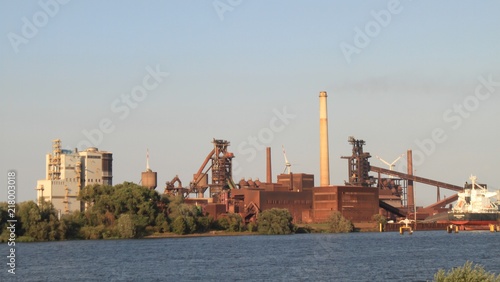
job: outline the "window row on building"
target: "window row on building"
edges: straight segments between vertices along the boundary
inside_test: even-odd
[[[267,204],[297,204],[295,205],[303,204],[301,205],[307,204],[311,204],[311,201],[307,200],[267,200]]]

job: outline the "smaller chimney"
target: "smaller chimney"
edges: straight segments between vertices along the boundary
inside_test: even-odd
[[[266,165],[267,163],[266,172],[266,182],[268,183],[272,183],[272,174],[271,157],[271,147],[267,147],[266,150]]]
[[[415,203],[414,198],[414,193],[413,180],[408,180],[407,185],[407,205],[408,211],[413,211]],[[407,150],[407,174],[409,175],[413,175],[412,151],[413,150]]]

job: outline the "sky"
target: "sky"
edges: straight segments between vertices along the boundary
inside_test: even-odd
[[[285,169],[282,145],[295,173],[313,173],[319,186],[319,91],[328,91],[329,132],[331,183],[341,185],[347,180],[347,161],[339,157],[351,155],[350,136],[366,141],[365,150],[373,156],[371,165],[385,167],[375,156],[391,162],[409,149],[413,150],[415,175],[462,186],[472,173],[491,188],[499,189],[497,165],[500,111],[500,36],[500,1],[281,1],[210,0],[204,1],[95,1],[41,0],[37,1],[0,1],[0,123],[2,132],[0,174],[0,201],[7,200],[7,177],[9,171],[16,171],[17,201],[36,200],[36,181],[45,177],[45,155],[52,150],[52,139],[61,139],[64,149],[83,148],[90,145],[113,153],[113,183],[138,182],[146,166],[146,151],[149,150],[151,168],[158,173],[158,191],[163,193],[165,182],[178,175],[186,186],[211,150],[213,138],[228,140],[234,153],[234,179],[265,178],[265,147],[272,147],[273,179]],[[436,201],[436,188],[416,183],[416,202],[420,207]],[[406,158],[402,158],[394,169],[406,172]],[[441,190],[441,196],[452,195],[452,191]]]

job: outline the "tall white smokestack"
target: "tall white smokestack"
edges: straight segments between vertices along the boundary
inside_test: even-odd
[[[327,92],[323,91],[319,93],[320,103],[320,186],[330,186],[329,163],[329,153],[328,130],[328,124],[327,101]]]

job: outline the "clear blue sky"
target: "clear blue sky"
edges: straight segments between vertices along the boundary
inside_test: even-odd
[[[319,184],[318,93],[328,91],[332,184],[342,184],[347,177],[347,163],[339,157],[351,154],[347,138],[352,135],[367,142],[365,150],[390,162],[408,149],[422,152],[423,157],[415,168],[418,175],[462,186],[472,172],[492,188],[499,189],[498,177],[500,97],[500,13],[500,2],[492,1],[350,1],[88,1],[75,1],[54,5],[54,1],[0,1],[0,64],[1,182],[6,183],[8,170],[18,171],[18,201],[34,200],[36,181],[45,175],[45,154],[51,151],[51,140],[61,138],[64,148],[71,149],[88,138],[82,132],[95,130],[104,119],[112,129],[104,134],[97,147],[114,153],[114,183],[140,180],[140,174],[145,168],[146,148],[150,151],[152,169],[158,171],[159,191],[163,192],[165,182],[177,174],[186,185],[211,149],[211,138],[230,140],[238,165],[235,178],[265,178],[265,150],[256,150],[248,143],[251,136],[256,136],[260,146],[272,146],[274,177],[285,169],[281,146],[285,147],[294,172],[314,173]],[[149,67],[168,74],[138,101],[126,103],[121,98],[142,86]],[[428,205],[435,200],[435,188],[417,184],[417,205]],[[433,130],[438,130],[434,148],[423,140],[431,138]],[[284,109],[290,117],[270,125]],[[0,191],[0,201],[6,201],[6,184]],[[483,87],[478,77],[493,81]],[[386,167],[373,157],[372,164]],[[419,142],[428,146],[420,149]]]

